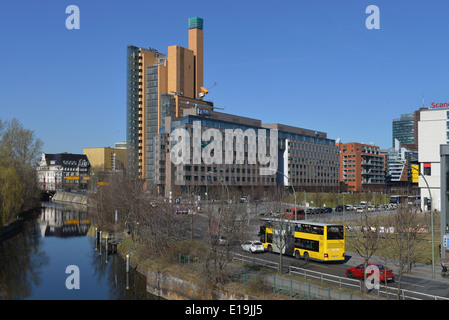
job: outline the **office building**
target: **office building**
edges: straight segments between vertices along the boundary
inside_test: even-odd
[[[246,187],[257,187],[267,189],[278,186],[284,186],[289,189],[293,186],[296,191],[338,191],[339,183],[339,149],[335,145],[335,140],[328,139],[326,133],[278,124],[264,124],[259,120],[197,108],[185,110],[182,117],[166,117],[164,129],[155,139],[155,182],[161,195],[169,196],[172,192],[178,194],[186,193],[194,186],[211,186],[242,189]],[[185,130],[187,137],[182,138],[189,143],[182,146],[183,152],[187,152],[190,160],[179,163],[173,158],[172,151],[176,146],[175,130]],[[217,139],[207,136],[208,129],[215,129]],[[215,161],[208,163],[204,158],[210,151]],[[261,153],[270,157],[270,162],[261,163]],[[234,137],[239,131],[244,134],[242,140]],[[270,167],[268,174],[262,174],[262,169]],[[257,134],[257,138],[251,138],[250,132]]]
[[[402,114],[398,119],[393,119],[392,124],[392,145],[394,149],[396,139],[400,142],[401,146],[411,151],[418,152],[418,123],[420,119],[420,111],[429,109],[427,108],[423,107],[409,114]]]
[[[340,150],[340,181],[344,182],[348,187],[348,191],[358,192],[371,191],[385,191],[385,162],[384,155],[380,153],[380,149],[372,143],[371,144],[355,143],[344,143],[338,142],[337,145]]]
[[[98,148],[84,148],[82,153],[87,156],[89,160],[91,165],[91,169],[100,172],[122,172],[126,167],[126,148],[119,148],[102,147]]]
[[[197,17],[189,19],[188,41],[189,49],[177,45],[169,46],[165,55],[152,48],[141,48],[134,46],[128,46],[127,51],[127,171],[130,176],[143,179],[150,183],[154,183],[154,139],[164,125],[164,119],[168,116],[182,116],[183,110],[200,106],[210,108],[214,105],[210,102],[203,101],[204,92],[203,83],[203,20]]]
[[[441,179],[440,174],[441,170],[440,165],[440,145],[446,145],[449,141],[449,109],[445,109],[434,109],[422,110],[420,113],[420,120],[418,123],[418,144],[419,142],[418,158],[420,169],[419,185],[422,205],[423,209],[432,197],[432,207],[440,211],[440,191]]]
[[[385,155],[386,179],[386,185],[387,191],[397,187],[406,189],[410,193],[413,191],[410,189],[418,186],[418,172],[419,168],[418,163],[418,152],[412,151],[402,146],[396,138],[394,148],[385,149],[381,149],[380,152]]]

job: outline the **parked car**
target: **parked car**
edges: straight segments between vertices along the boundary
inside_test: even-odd
[[[384,283],[386,277],[387,281],[394,281],[394,275],[392,269],[388,268],[381,264],[369,264],[367,265],[372,265],[377,267],[379,270],[379,280]],[[361,264],[354,267],[351,267],[347,269],[346,274],[349,278],[355,278],[364,279],[365,264]]]
[[[188,214],[188,210],[183,208],[176,208],[175,211],[176,214]]]
[[[212,234],[211,239],[212,244],[225,245],[227,243],[227,239],[225,235],[216,234]]]
[[[336,212],[342,212],[343,210],[343,205],[337,205],[335,209]]]
[[[332,213],[332,211],[333,211],[331,207],[327,207],[325,208],[324,209],[324,213]]]
[[[265,249],[260,241],[256,240],[250,240],[250,241],[243,242],[241,246],[242,250],[254,253],[259,252],[264,252],[265,250]]]
[[[314,209],[310,208],[306,208],[305,211],[306,214],[314,214],[315,213]]]

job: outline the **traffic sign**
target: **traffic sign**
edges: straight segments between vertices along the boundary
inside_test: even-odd
[[[449,234],[445,235],[443,237],[443,246],[445,247],[449,247]]]

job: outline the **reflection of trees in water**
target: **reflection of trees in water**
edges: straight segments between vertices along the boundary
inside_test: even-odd
[[[32,285],[39,285],[41,282],[41,271],[44,266],[48,265],[49,259],[45,252],[39,250],[39,246],[41,234],[37,221],[34,219],[24,222],[22,232],[0,244],[0,283],[5,291],[5,299],[23,299],[31,296],[31,291]]]
[[[92,267],[95,271],[98,283],[101,284],[104,279],[110,284],[108,298],[112,300],[148,300],[157,299],[157,298],[146,292],[146,281],[145,277],[132,269],[127,275],[125,260],[118,254],[107,254],[107,264],[106,261],[106,254],[104,246],[101,249],[101,256],[99,245],[97,251],[95,251],[95,237],[91,237],[89,240],[93,249],[90,256],[92,263]],[[128,283],[130,289],[126,289]]]

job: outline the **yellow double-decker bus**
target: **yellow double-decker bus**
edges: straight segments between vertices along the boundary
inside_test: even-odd
[[[344,225],[318,223],[302,220],[275,219],[265,218],[261,218],[260,223],[259,234],[260,240],[267,251],[293,256],[297,258],[304,258],[305,260],[330,261],[344,261],[345,257],[345,242]]]

